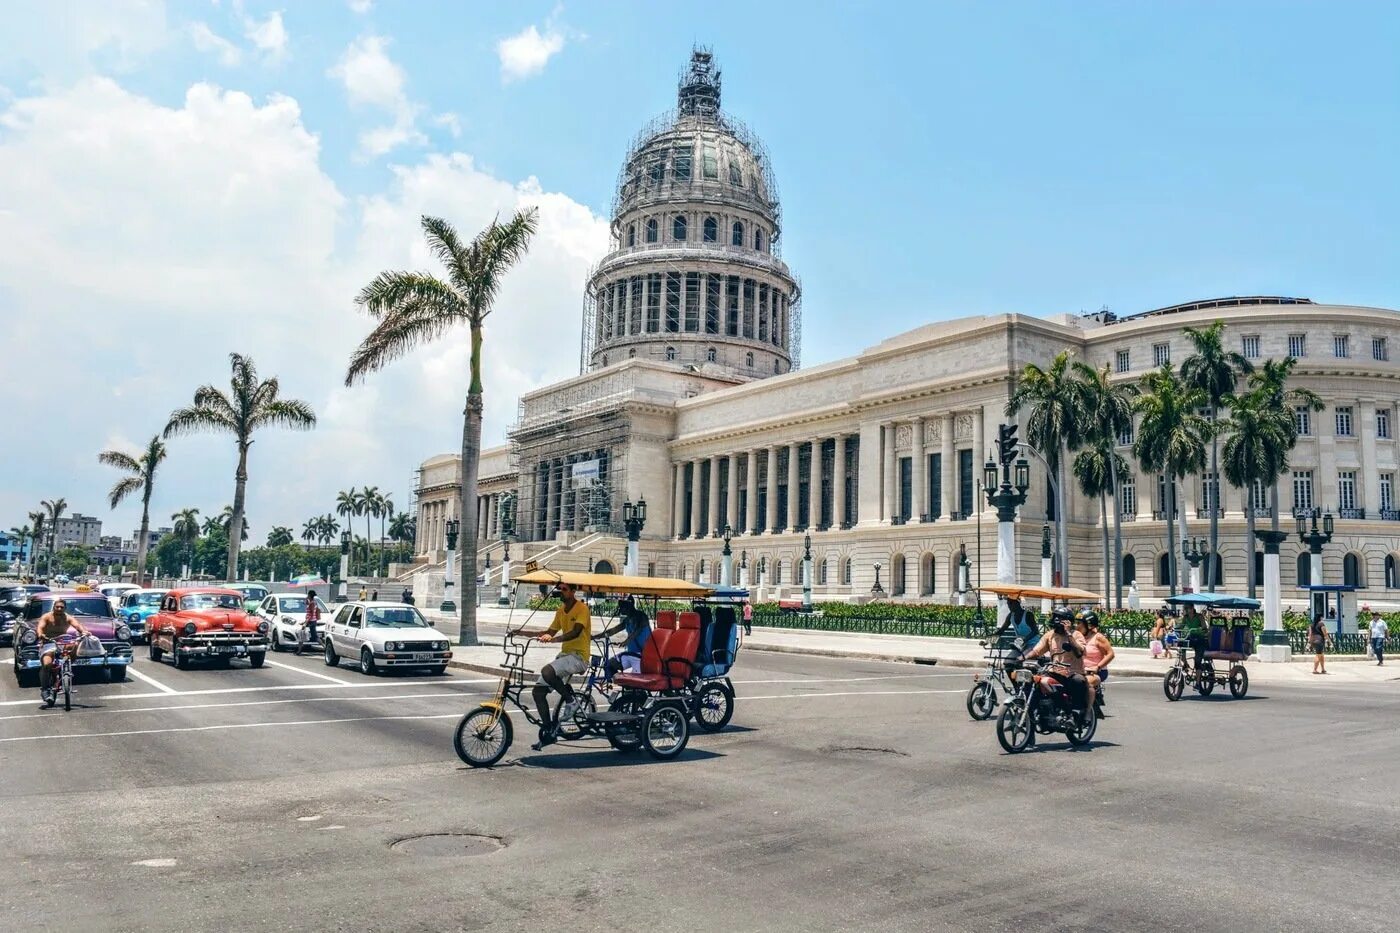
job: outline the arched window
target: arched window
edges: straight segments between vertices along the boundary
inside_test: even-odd
[[[676,358],[676,348],[673,346],[667,346],[665,349],[665,359],[668,361],[674,361]]]
[[[616,572],[614,566],[608,559],[602,559],[597,561],[594,568],[594,572],[601,574],[611,574]]]
[[[751,351],[746,353],[746,366],[750,368],[754,367],[754,353]]]
[[[1158,557],[1157,564],[1157,576],[1156,583],[1160,586],[1171,586],[1171,555],[1165,551]]]
[[[845,586],[851,585],[852,570],[851,565],[851,560],[848,558],[841,561],[840,566],[840,570],[841,584]]]
[[[765,244],[765,236],[763,230],[760,228],[755,230],[754,241],[754,245],[755,249],[761,252],[766,251]]]
[[[825,586],[828,581],[828,566],[827,559],[825,558],[819,561],[817,566],[816,581],[817,585]]]
[[[703,242],[710,243],[717,242],[718,236],[718,223],[715,217],[706,217],[703,222],[702,229],[702,236]]]
[[[731,244],[737,247],[742,247],[744,244],[744,225],[737,221],[733,223],[732,229]]]
[[[773,566],[773,585],[781,585],[783,574],[783,563],[781,559],[776,559],[772,562]]]
[[[1310,585],[1311,571],[1310,553],[1305,551],[1298,554],[1296,564],[1296,579],[1298,587],[1304,587]]]
[[[658,224],[655,218],[648,218],[645,223],[645,242],[650,243],[656,243],[658,240]]]
[[[930,553],[926,553],[921,556],[920,569],[920,596],[926,596],[933,595],[936,587],[936,562],[934,556]]]
[[[635,358],[636,354],[636,348],[629,348],[628,354],[629,358]]]
[[[1122,585],[1128,585],[1136,581],[1136,564],[1134,555],[1127,554],[1122,557],[1121,579]]]
[[[1364,588],[1365,584],[1361,572],[1361,561],[1356,553],[1347,553],[1343,559],[1343,583],[1346,585]]]
[[[635,224],[629,224],[626,236],[626,245],[630,247],[634,246],[636,241],[636,228]]]
[[[714,347],[709,347],[706,352],[707,362],[716,362],[717,352]]]
[[[682,215],[676,215],[673,221],[673,240],[680,242],[686,240],[687,236],[687,228],[688,222],[686,216]]]
[[[906,564],[905,557],[901,554],[895,554],[891,560],[890,581],[890,592],[892,596],[904,596],[906,589]]]
[[[1388,590],[1397,588],[1397,573],[1396,560],[1394,555],[1386,555],[1384,563],[1385,586]]]

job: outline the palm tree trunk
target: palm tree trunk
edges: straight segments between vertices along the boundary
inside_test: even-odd
[[[468,393],[465,413],[462,448],[462,485],[459,512],[462,516],[460,559],[460,627],[458,645],[478,645],[476,610],[477,514],[477,489],[483,402],[478,379],[474,374],[473,383],[479,387]],[[473,327],[472,369],[474,373],[479,369],[480,329]]]
[[[1174,479],[1169,478],[1168,485],[1168,496],[1166,520],[1167,525],[1169,596],[1177,596],[1177,569],[1175,532],[1176,492]]]
[[[1255,574],[1255,520],[1252,496],[1252,484],[1251,491],[1247,496],[1246,518],[1247,570],[1247,591],[1250,598],[1255,598],[1257,581]]]
[[[1279,487],[1279,476],[1275,475],[1270,492],[1271,530],[1275,532],[1279,532],[1279,523],[1280,521],[1278,499]]]
[[[1121,520],[1121,497],[1119,491],[1119,479],[1116,467],[1116,457],[1110,457],[1110,475],[1113,488],[1114,544],[1114,605],[1117,610],[1122,610],[1122,543]]]
[[[137,552],[137,559],[136,582],[138,586],[144,586],[144,571],[147,558],[149,519],[149,477],[147,483],[146,493],[143,497],[143,508]]]
[[[1107,496],[1105,492],[1100,492],[1101,525],[1102,535],[1104,570],[1104,593],[1107,594],[1112,584],[1111,556],[1109,546]]]
[[[226,566],[226,581],[237,581],[238,560],[242,536],[247,476],[247,446],[240,443],[235,492],[228,532],[228,556]]]
[[[1218,517],[1220,497],[1220,479],[1218,463],[1218,437],[1215,428],[1217,401],[1212,408],[1212,438],[1211,467],[1213,479],[1214,501],[1207,503],[1210,508],[1210,553],[1207,558],[1207,591],[1215,592],[1216,566],[1218,559]]]

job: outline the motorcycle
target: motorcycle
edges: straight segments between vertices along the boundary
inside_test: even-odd
[[[1007,753],[1016,754],[1034,745],[1036,734],[1063,733],[1074,747],[1086,746],[1093,739],[1098,721],[1092,710],[1076,715],[1070,693],[1066,686],[1046,672],[1050,664],[1027,661],[1012,674],[1015,690],[1007,698],[997,723],[997,739]]]

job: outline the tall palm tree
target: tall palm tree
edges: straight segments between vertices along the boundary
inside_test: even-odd
[[[377,514],[381,522],[380,547],[380,574],[387,574],[387,565],[384,559],[384,551],[386,535],[386,521],[394,517],[394,504],[389,496],[381,494],[378,501],[379,508]]]
[[[1114,450],[1113,441],[1105,442],[1097,438],[1093,444],[1082,449],[1074,458],[1072,469],[1083,493],[1087,496],[1099,500],[1102,540],[1105,593],[1112,584],[1112,565],[1108,529],[1108,500],[1111,495],[1117,501],[1117,477],[1128,471],[1128,463]]]
[[[1015,416],[1024,409],[1030,410],[1026,424],[1028,440],[1046,457],[1055,478],[1055,511],[1062,586],[1069,583],[1068,550],[1066,468],[1069,452],[1080,445],[1083,434],[1084,386],[1073,377],[1069,351],[1062,351],[1052,361],[1046,369],[1030,363],[1024,368],[1005,408],[1006,416]]]
[[[30,550],[29,573],[32,578],[37,572],[38,551],[44,540],[44,535],[47,524],[47,513],[42,507],[38,510],[29,512],[28,518],[33,530],[33,542]]]
[[[290,544],[294,541],[292,529],[285,526],[274,526],[269,532],[267,538],[267,546],[271,548],[281,547]]]
[[[1228,436],[1224,443],[1222,467],[1224,475],[1231,484],[1247,490],[1246,523],[1248,566],[1247,582],[1249,596],[1255,597],[1258,582],[1255,572],[1254,550],[1255,513],[1254,490],[1257,485],[1272,484],[1288,467],[1288,458],[1296,426],[1291,411],[1280,419],[1270,404],[1268,393],[1258,388],[1230,399],[1230,418],[1226,428]]]
[[[1082,400],[1084,407],[1083,429],[1086,443],[1096,451],[1099,463],[1107,467],[1108,493],[1113,500],[1114,534],[1113,582],[1115,608],[1122,609],[1122,542],[1120,489],[1123,476],[1129,471],[1125,460],[1114,452],[1119,441],[1133,427],[1133,401],[1139,392],[1137,386],[1129,382],[1112,383],[1108,365],[1097,370],[1081,362],[1074,362],[1075,377],[1082,383]]]
[[[176,539],[184,545],[187,566],[193,567],[193,547],[200,534],[199,510],[195,508],[184,508],[172,515],[172,532]]]
[[[1288,381],[1298,361],[1293,357],[1287,357],[1282,360],[1267,360],[1249,376],[1250,388],[1261,393],[1268,410],[1287,440],[1286,448],[1290,453],[1299,438],[1295,410],[1301,408],[1313,413],[1323,411],[1324,405],[1319,396],[1311,390],[1288,386]],[[1278,531],[1280,518],[1279,485],[1280,472],[1273,477],[1270,495],[1271,503],[1271,526],[1273,531]]]
[[[230,359],[232,373],[229,394],[212,385],[202,386],[195,391],[193,405],[173,411],[164,432],[166,437],[200,431],[211,431],[230,434],[235,438],[238,452],[226,577],[235,579],[244,522],[248,451],[258,428],[278,426],[307,431],[316,425],[316,417],[309,404],[301,400],[280,398],[280,385],[276,378],[260,380],[252,358],[231,352]]]
[[[328,513],[319,519],[319,528],[318,535],[323,545],[329,546],[339,532],[341,527],[332,514]]]
[[[33,540],[35,533],[32,525],[27,524],[10,528],[10,535],[14,538],[19,540],[24,559],[21,566],[27,566],[33,555]]]
[[[1217,575],[1218,549],[1218,519],[1221,508],[1219,457],[1220,411],[1223,403],[1232,398],[1241,379],[1254,371],[1253,364],[1239,352],[1226,350],[1223,343],[1224,322],[1217,320],[1203,330],[1187,326],[1184,331],[1194,351],[1181,365],[1181,378],[1187,385],[1202,392],[1209,405],[1208,416],[1211,451],[1210,469],[1214,479],[1214,501],[1206,503],[1210,513],[1210,552],[1207,556],[1206,571],[1207,589],[1213,592]],[[1246,551],[1252,554],[1252,536]]]
[[[349,490],[342,490],[337,494],[336,507],[337,514],[346,519],[346,527],[353,532],[352,518],[362,513],[361,494],[353,485]],[[352,564],[354,556],[353,551],[350,556]]]
[[[313,541],[318,538],[320,517],[314,517],[305,521],[303,525],[300,537],[309,547]]]
[[[67,507],[66,498],[57,498],[52,500],[41,500],[41,507],[45,510],[49,533],[49,541],[46,553],[45,569],[46,573],[51,573],[56,547],[56,536],[57,524]]]
[[[129,496],[140,493],[142,502],[142,515],[137,547],[136,580],[143,581],[148,546],[149,530],[149,509],[155,476],[159,466],[167,456],[167,450],[159,435],[151,437],[144,452],[138,458],[121,451],[107,450],[98,455],[99,462],[116,468],[127,474],[114,485],[109,492],[109,505],[114,509]]]
[[[234,507],[231,505],[225,505],[221,511],[219,518],[219,526],[230,538],[234,514]],[[240,535],[240,542],[249,540],[249,527],[250,523],[245,512],[243,519]]]
[[[366,518],[366,533],[365,538],[366,542],[372,542],[372,519],[378,515],[380,507],[380,495],[377,486],[365,486],[360,495],[361,514]],[[366,553],[365,571],[368,575],[370,562],[368,549]]]
[[[207,536],[217,531],[223,530],[226,526],[222,516],[209,515],[201,522],[201,531],[203,535]]]
[[[1167,363],[1142,377],[1142,392],[1134,401],[1134,409],[1141,417],[1133,452],[1145,472],[1161,472],[1165,476],[1167,488],[1166,517],[1169,586],[1171,595],[1176,595],[1178,578],[1175,537],[1176,481],[1205,467],[1205,441],[1210,429],[1208,422],[1196,412],[1204,403],[1204,393],[1185,384],[1171,365]]]
[[[462,518],[460,577],[460,645],[477,645],[476,619],[477,523],[477,490],[483,409],[482,348],[485,321],[493,309],[507,271],[524,256],[536,227],[536,211],[532,208],[518,212],[503,224],[495,220],[469,243],[462,243],[455,229],[442,219],[424,216],[421,224],[430,248],[447,270],[446,281],[424,272],[384,271],[362,290],[356,301],[377,323],[350,358],[346,377],[347,386],[425,343],[439,338],[454,324],[467,324],[470,332],[470,379],[467,391],[462,439],[462,471],[457,514]]]

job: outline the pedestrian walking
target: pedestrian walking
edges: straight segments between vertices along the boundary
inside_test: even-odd
[[[1167,654],[1165,643],[1167,624],[1164,614],[1159,610],[1156,615],[1150,638],[1150,650],[1153,658],[1161,657]]]
[[[743,607],[743,630],[745,635],[751,635],[753,609],[750,601],[745,600]]]
[[[415,604],[414,597],[410,588],[406,586],[403,589],[401,596],[401,602],[411,606]]]
[[[1373,610],[1369,633],[1373,651],[1379,666],[1383,665],[1383,655],[1385,641],[1388,635],[1388,625],[1378,611]]]
[[[1309,629],[1309,638],[1310,648],[1315,653],[1313,674],[1326,674],[1325,663],[1325,649],[1331,646],[1332,641],[1331,636],[1324,624],[1322,614],[1315,615]]]
[[[360,601],[366,601],[368,594],[366,587],[362,584],[359,590],[358,597]]]
[[[376,589],[371,592],[370,599],[372,601],[378,601],[379,597],[377,589]]]

